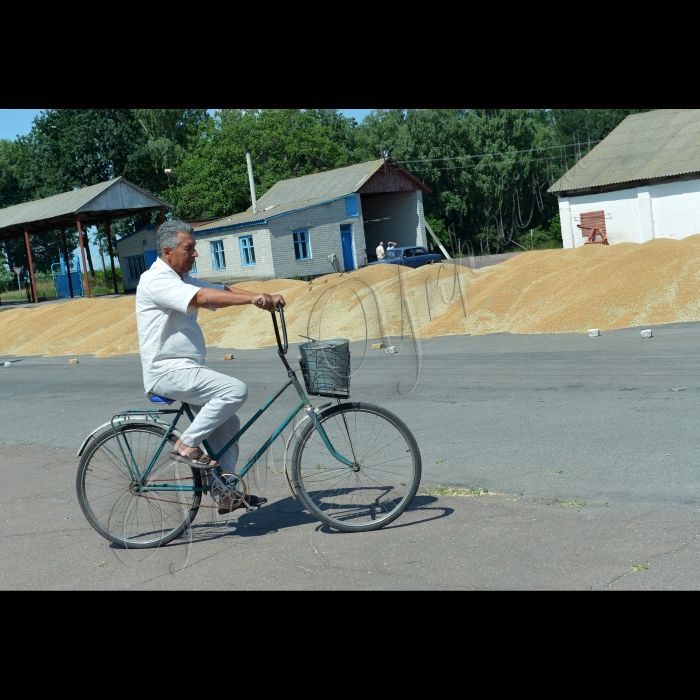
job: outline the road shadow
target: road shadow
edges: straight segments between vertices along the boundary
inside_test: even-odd
[[[207,515],[208,508],[201,508],[189,531],[162,548],[175,548],[234,536],[244,538],[259,537],[278,533],[287,529],[317,523],[316,531],[332,535],[351,535],[355,534],[336,530],[320,522],[306,511],[300,500],[290,496],[250,512],[235,511],[231,516],[219,516],[216,509],[211,509],[211,516]],[[408,509],[394,522],[380,529],[387,530],[415,526],[446,517],[454,513],[454,509],[444,506],[436,506],[437,498],[433,496],[418,495],[413,500]],[[112,549],[126,549],[118,545],[111,544]]]

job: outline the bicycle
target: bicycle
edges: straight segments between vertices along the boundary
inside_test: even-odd
[[[341,531],[356,532],[380,529],[397,519],[411,503],[419,486],[422,468],[418,443],[404,423],[388,410],[368,403],[340,401],[349,397],[349,352],[347,371],[343,373],[347,390],[332,403],[314,407],[287,361],[288,342],[283,307],[277,305],[284,341],[280,339],[276,313],[271,313],[280,358],[287,371],[287,381],[230,440],[218,454],[212,451],[206,441],[202,443],[209,457],[216,461],[244,434],[286,389],[293,385],[300,399],[295,407],[244,467],[235,474],[223,473],[219,467],[203,471],[171,460],[168,455],[181,433],[175,427],[184,413],[192,421],[194,417],[190,406],[183,402],[180,407],[123,411],[88,435],[76,455],[81,458],[76,479],[78,499],[85,518],[99,534],[117,545],[133,549],[156,547],[171,542],[187,530],[202,506],[202,495],[209,493],[215,504],[230,503],[254,511],[247,499],[245,476],[301,410],[307,414],[301,422],[292,458],[290,479],[285,460],[285,472],[293,497],[298,496],[308,511],[324,524]],[[308,380],[308,368],[301,364],[308,393],[323,396]],[[171,405],[173,399],[150,395],[151,402]],[[172,414],[170,423],[160,417]],[[340,373],[327,362],[331,372]]]

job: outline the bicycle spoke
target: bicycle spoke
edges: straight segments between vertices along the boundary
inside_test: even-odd
[[[149,475],[147,483],[153,490],[140,493],[132,491],[132,479],[116,440],[121,440],[131,467],[135,466],[143,476],[165,434],[161,426],[130,426],[118,427],[118,438],[110,429],[95,439],[99,441],[87,451],[79,473],[78,496],[84,513],[95,529],[113,542],[129,547],[152,547],[168,541],[183,532],[198,509],[202,494],[192,488],[202,481],[191,470],[168,458],[168,445],[174,442],[174,437],[164,446]],[[190,485],[192,491],[158,491],[158,483]]]
[[[417,489],[420,478],[420,456],[414,440],[390,413],[382,409],[364,404],[349,404],[329,410],[318,417],[332,446],[347,459],[353,458],[356,469],[339,467],[312,425],[302,433],[294,455],[293,469],[300,496],[311,512],[325,522],[338,529],[375,529],[394,519],[407,507]]]

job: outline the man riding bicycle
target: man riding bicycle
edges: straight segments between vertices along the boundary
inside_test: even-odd
[[[240,428],[240,421],[236,413],[247,399],[248,387],[239,380],[206,367],[206,348],[203,333],[197,322],[199,308],[211,309],[248,304],[273,313],[278,303],[285,305],[282,295],[258,294],[230,286],[207,283],[189,275],[197,256],[194,229],[184,221],[165,221],[157,232],[157,259],[148,271],[141,275],[136,294],[136,315],[143,372],[144,387],[147,393],[166,397],[188,403],[196,417],[176,443],[170,454],[171,459],[198,469],[209,469],[218,465],[223,472],[234,473],[239,449],[236,443],[222,456],[220,465],[209,458],[199,446],[205,438],[214,451],[220,451]],[[262,505],[267,499],[251,495],[247,499],[251,506]],[[229,513],[231,508],[224,502],[219,514]]]

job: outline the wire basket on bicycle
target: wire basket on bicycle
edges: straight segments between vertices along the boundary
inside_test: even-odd
[[[350,374],[350,359],[349,340],[340,338],[320,341],[316,340],[301,344],[299,348],[301,354],[300,365],[308,394],[336,398],[349,398]]]

